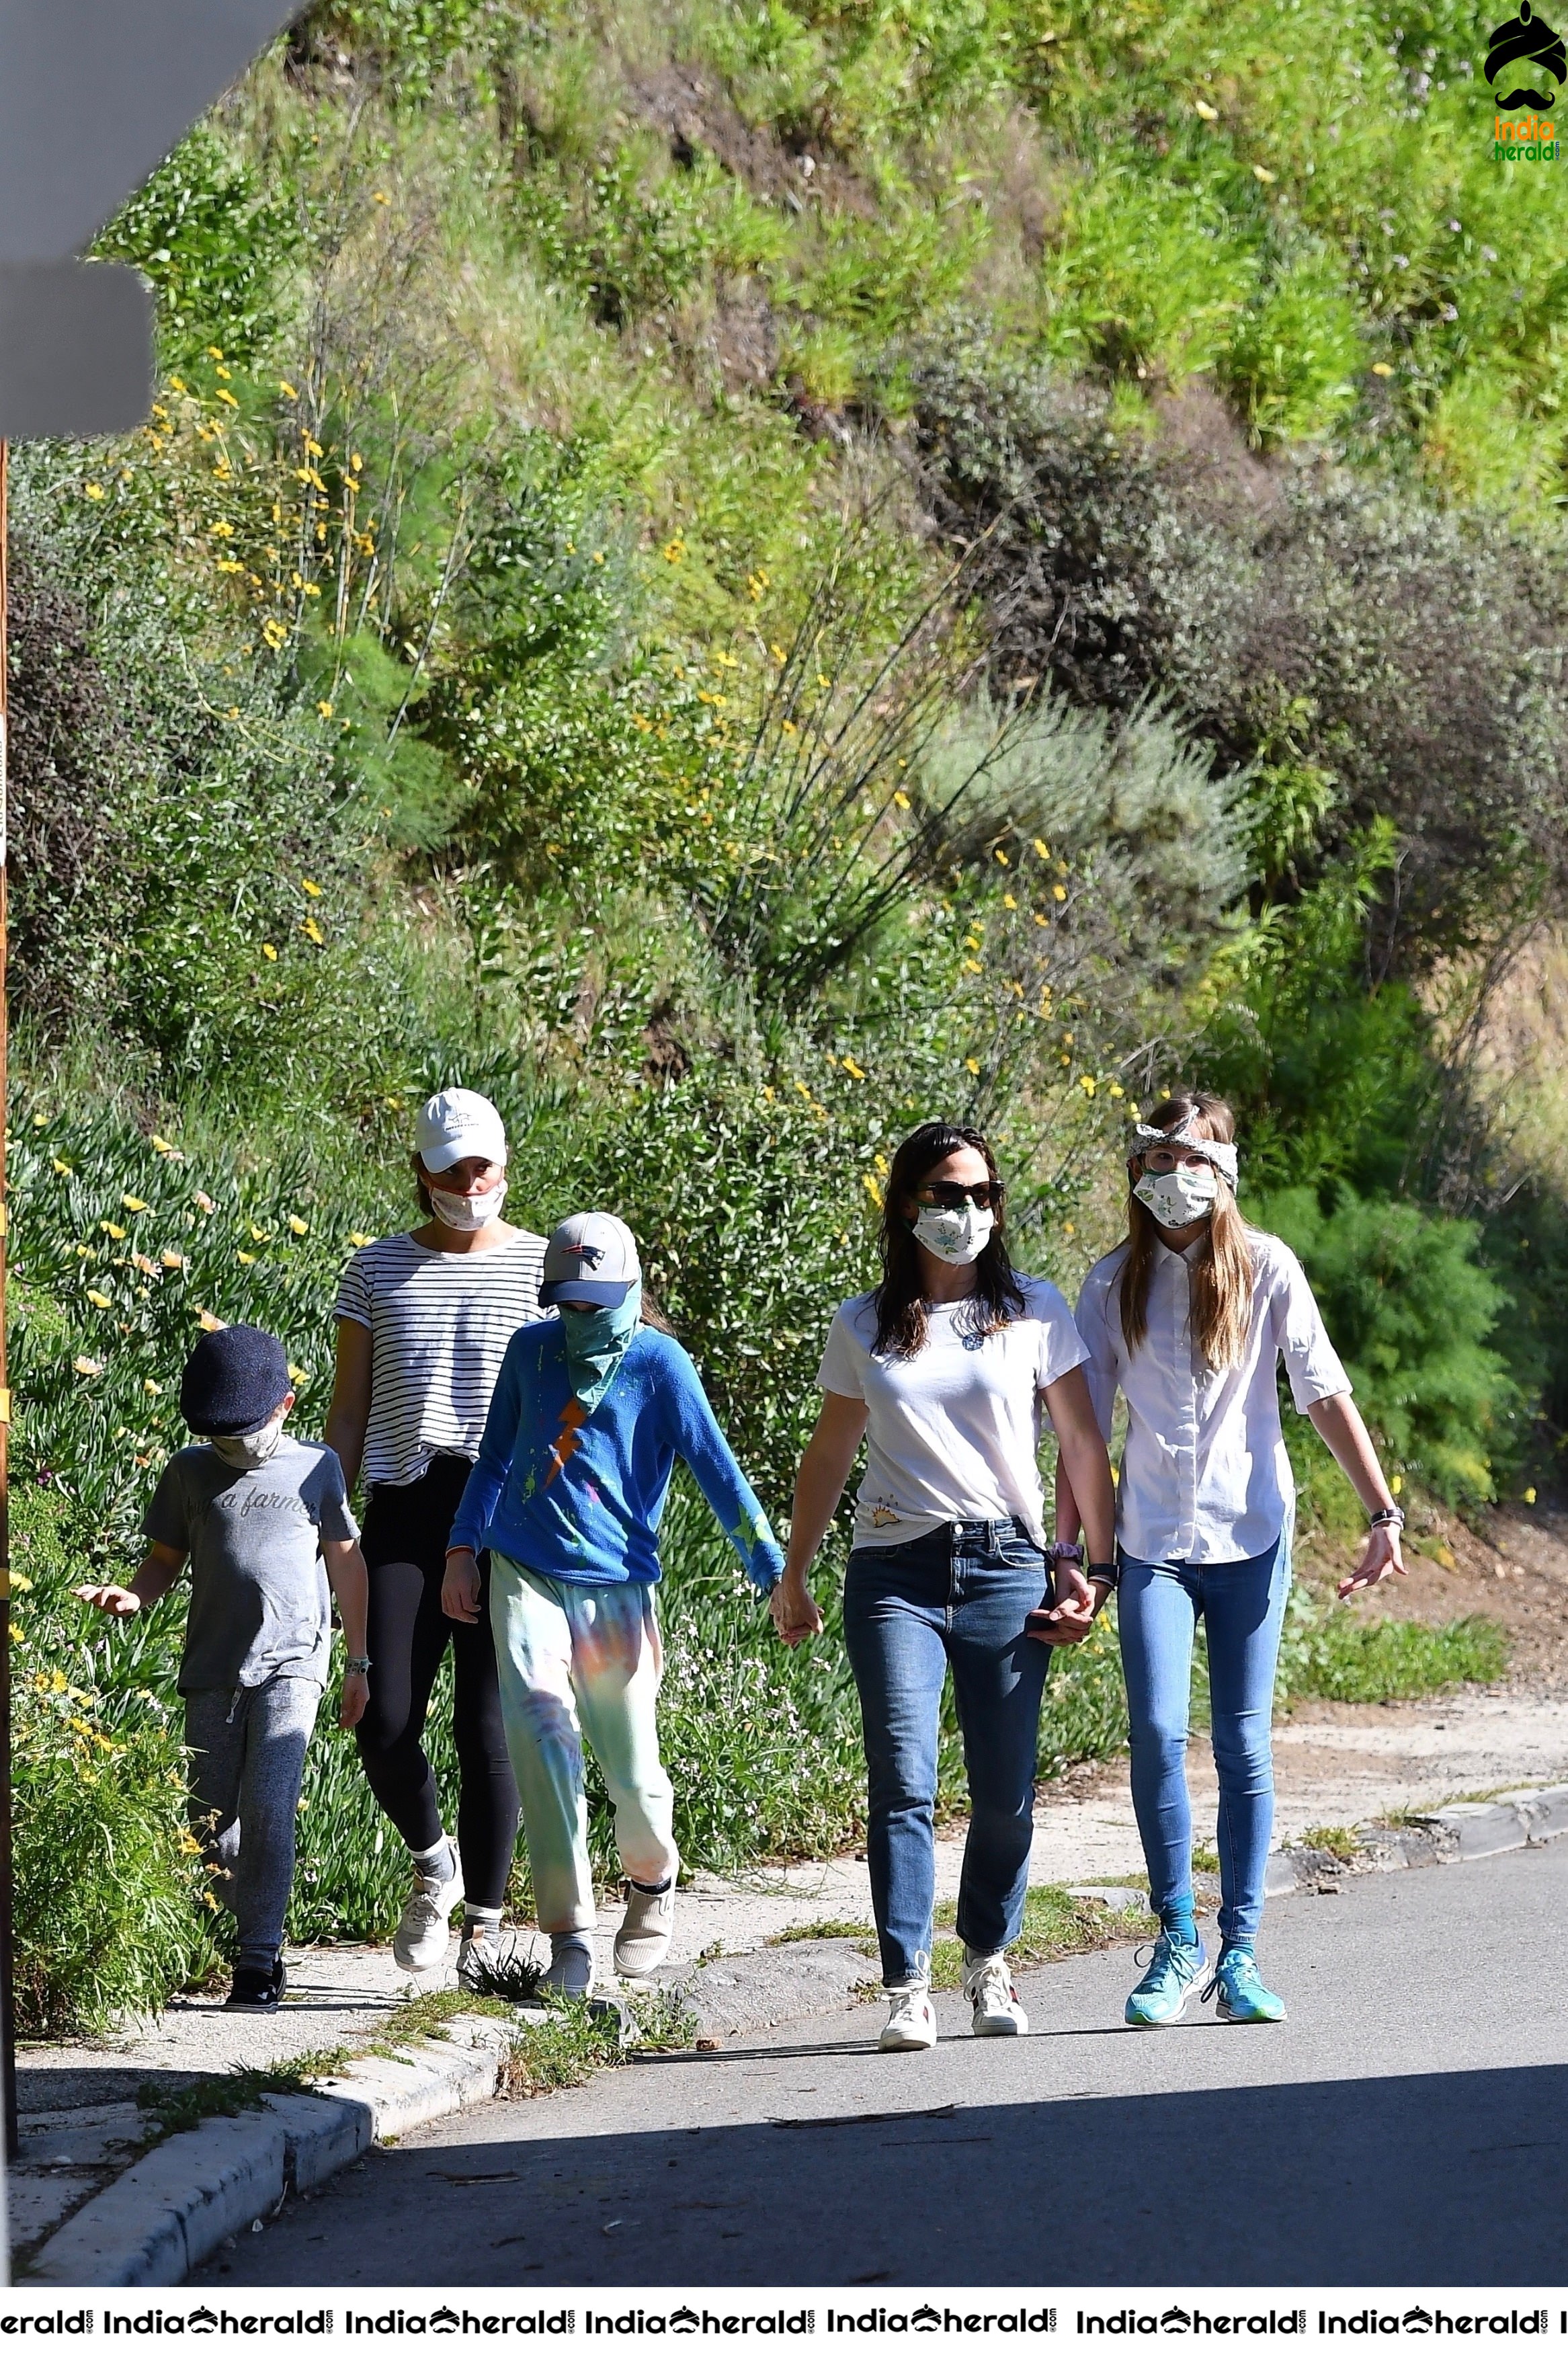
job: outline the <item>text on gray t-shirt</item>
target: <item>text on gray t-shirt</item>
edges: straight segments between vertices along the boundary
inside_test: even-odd
[[[143,1520],[145,1537],[190,1555],[192,1590],[178,1688],[183,1692],[256,1686],[279,1674],[327,1683],[331,1651],[330,1596],[320,1540],[353,1541],[360,1533],[348,1504],[339,1457],[329,1447],[283,1437],[269,1461],[251,1470],[236,1470],[206,1444],[188,1446],[168,1461]]]

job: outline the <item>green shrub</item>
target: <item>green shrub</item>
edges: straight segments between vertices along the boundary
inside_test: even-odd
[[[1448,1501],[1486,1499],[1494,1491],[1489,1453],[1507,1445],[1522,1400],[1500,1355],[1488,1344],[1507,1299],[1500,1286],[1476,1260],[1478,1235],[1474,1225],[1427,1212],[1413,1203],[1360,1198],[1341,1187],[1329,1214],[1305,1187],[1273,1197],[1256,1211],[1260,1221],[1280,1235],[1301,1258],[1366,1418],[1381,1434],[1394,1461],[1414,1470]]]
[[[1279,1694],[1281,1700],[1317,1699],[1367,1704],[1418,1698],[1465,1683],[1496,1683],[1506,1672],[1510,1646],[1506,1630],[1495,1620],[1473,1615],[1434,1627],[1397,1620],[1365,1620],[1346,1605],[1331,1604],[1318,1612],[1310,1604],[1295,1617],[1282,1646]]]

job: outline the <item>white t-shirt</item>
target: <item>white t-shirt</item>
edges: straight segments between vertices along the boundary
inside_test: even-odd
[[[864,1399],[868,1409],[867,1472],[857,1496],[854,1533],[857,1546],[903,1544],[947,1522],[1018,1518],[1043,1545],[1043,1492],[1037,1459],[1042,1423],[1041,1392],[1088,1356],[1066,1301],[1048,1281],[1020,1275],[1024,1314],[982,1339],[969,1327],[972,1302],[927,1306],[927,1343],[913,1358],[872,1355],[877,1316],[872,1293],[862,1294],[840,1306],[829,1332],[817,1384],[830,1393]]]
[[[380,1240],[358,1250],[343,1270],[336,1308],[337,1316],[363,1324],[372,1333],[372,1394],[363,1465],[364,1484],[406,1485],[422,1475],[437,1453],[477,1458],[491,1397],[507,1345],[517,1328],[542,1316],[539,1295],[545,1248],[543,1238],[521,1229],[512,1239],[485,1250],[464,1253],[429,1250],[405,1232]]]

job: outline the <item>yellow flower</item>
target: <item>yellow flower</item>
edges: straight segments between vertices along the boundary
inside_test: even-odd
[[[102,485],[95,481],[89,481],[85,487],[85,494],[89,501],[99,501],[104,498],[105,492]]]
[[[962,969],[975,974],[980,974],[983,970],[982,965],[972,957],[966,957],[963,963]]]
[[[1011,892],[1004,893],[1004,904],[1007,909],[1016,911],[1018,903],[1015,896]]]
[[[102,1364],[85,1356],[79,1356],[73,1361],[73,1370],[81,1376],[89,1377],[94,1377],[102,1372]]]
[[[300,887],[311,899],[319,899],[322,894],[322,887],[308,878],[301,878]]]
[[[162,1271],[153,1261],[138,1251],[132,1254],[132,1264],[141,1272],[150,1278],[160,1279]]]
[[[145,1211],[149,1206],[146,1200],[128,1193],[122,1196],[122,1206],[133,1213],[140,1213]]]
[[[373,193],[373,202],[382,206],[389,206],[391,201],[390,195],[384,192],[379,190]]]
[[[151,1396],[158,1396],[163,1393],[162,1385],[149,1376],[143,1381],[142,1385],[144,1392]]]
[[[262,1243],[266,1242],[271,1238],[267,1230],[262,1229],[255,1222],[251,1221],[249,1225],[249,1236],[253,1240]]]
[[[29,1592],[34,1589],[33,1581],[20,1571],[10,1571],[8,1580],[11,1591]]]
[[[120,1241],[126,1238],[127,1229],[107,1219],[100,1221],[100,1230],[107,1234],[113,1240]]]
[[[864,1081],[866,1072],[849,1056],[843,1057],[842,1067],[850,1076],[858,1081]]]
[[[1196,100],[1194,103],[1194,111],[1203,121],[1211,122],[1218,120],[1218,111],[1211,105],[1201,100]]]
[[[1053,886],[1053,898],[1059,902],[1065,902],[1068,894],[1064,886],[1058,883]]]
[[[265,959],[273,963],[277,962],[279,953],[275,945],[268,944],[263,944],[261,952]]]
[[[368,1246],[374,1238],[372,1235],[357,1230],[352,1230],[349,1236],[351,1246],[357,1249]]]
[[[1394,372],[1392,365],[1384,362],[1373,363],[1371,372],[1375,375],[1384,378],[1392,377]]]
[[[1032,846],[1042,860],[1048,861],[1052,855],[1049,846],[1037,837],[1033,839]]]
[[[198,1190],[192,1196],[197,1207],[205,1214],[209,1215],[214,1212],[216,1205],[210,1197],[203,1191]]]
[[[1109,1094],[1115,1099],[1122,1098],[1124,1092],[1120,1083],[1112,1082],[1108,1089]]]
[[[172,1250],[165,1250],[161,1254],[161,1262],[163,1267],[172,1271],[177,1271],[183,1268],[185,1262],[183,1255]]]
[[[279,389],[283,396],[290,400],[297,400],[300,396],[297,388],[285,380],[279,380]]]
[[[201,1308],[196,1311],[197,1320],[201,1330],[208,1332],[215,1332],[226,1328],[224,1320],[213,1315],[210,1311]]]
[[[333,714],[333,705],[330,700],[324,699],[319,701],[317,705],[319,715],[325,720],[331,718]]]
[[[287,1367],[288,1376],[291,1383],[298,1388],[308,1383],[310,1377],[308,1369],[290,1362]]]
[[[972,1074],[978,1075],[980,1071],[980,1065],[977,1060],[971,1058],[966,1058],[964,1064],[965,1069]]]
[[[998,848],[994,853],[996,861],[1002,864],[1005,868],[1010,866],[1010,861],[1005,852]]]
[[[254,1265],[257,1261],[256,1254],[240,1250],[237,1254],[239,1262],[244,1265]]]
[[[911,805],[909,797],[900,790],[894,792],[892,798],[895,806],[906,811]]]
[[[1091,1075],[1085,1073],[1080,1076],[1079,1083],[1087,1097],[1091,1098],[1095,1095],[1097,1082]]]
[[[65,1175],[73,1173],[73,1165],[63,1159],[57,1156],[52,1159],[52,1166],[55,1173]]]
[[[295,1214],[290,1214],[288,1222],[290,1231],[299,1236],[307,1235],[310,1229],[308,1222]]]
[[[874,1206],[879,1209],[883,1207],[883,1195],[875,1176],[868,1173],[863,1175],[862,1182]]]
[[[1533,1505],[1536,1500],[1537,1490],[1532,1486],[1523,1490],[1523,1499],[1527,1504]],[[17,1581],[13,1577],[13,1582]]]
[[[185,395],[187,388],[182,378],[172,375],[169,379],[169,384],[171,390],[179,395]]]
[[[302,923],[300,927],[308,938],[314,944],[319,945],[324,944],[324,934],[314,917],[307,917]]]
[[[1251,167],[1253,175],[1261,185],[1273,185],[1277,175],[1260,164],[1256,164]]]
[[[154,1132],[149,1139],[153,1148],[162,1155],[175,1154],[177,1147]]]
[[[1401,1475],[1396,1473],[1390,1482],[1391,1491],[1396,1496],[1402,1490],[1404,1482]]]

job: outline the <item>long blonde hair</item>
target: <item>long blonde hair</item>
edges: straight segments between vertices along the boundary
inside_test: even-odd
[[[1251,1321],[1254,1266],[1246,1227],[1226,1178],[1217,1173],[1215,1208],[1193,1261],[1192,1324],[1206,1364],[1216,1371],[1238,1364],[1243,1355]],[[1158,1223],[1145,1204],[1130,1193],[1128,1253],[1121,1272],[1120,1311],[1123,1339],[1130,1353],[1135,1352],[1146,1337],[1148,1293],[1160,1241]],[[1180,1128],[1190,1117],[1208,1141],[1229,1143],[1235,1140],[1236,1124],[1232,1107],[1222,1098],[1204,1091],[1179,1091],[1144,1113],[1144,1124],[1169,1131]]]

